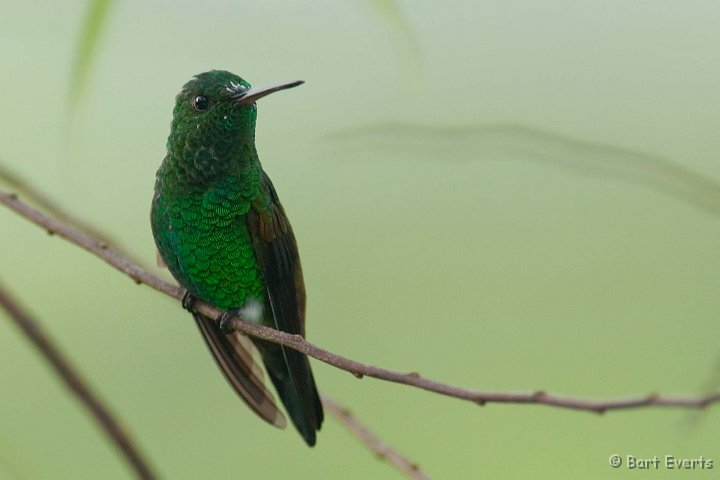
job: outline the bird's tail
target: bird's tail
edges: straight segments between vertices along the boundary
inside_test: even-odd
[[[262,418],[273,425],[283,429],[286,425],[286,419],[275,403],[274,397],[264,384],[262,369],[255,360],[253,354],[255,348],[251,340],[237,331],[226,334],[220,330],[215,321],[200,314],[192,313],[195,319],[200,331],[219,367],[230,384],[250,408]]]
[[[316,442],[316,431],[320,430],[324,417],[322,405],[308,360],[306,355],[289,348],[258,339],[253,339],[261,354],[269,375],[292,421],[309,446],[313,446]]]

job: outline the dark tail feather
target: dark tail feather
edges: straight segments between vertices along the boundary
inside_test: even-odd
[[[230,384],[250,408],[262,418],[268,422],[280,428],[284,428],[286,424],[285,417],[276,405],[272,394],[264,385],[262,370],[253,357],[254,348],[252,342],[245,336],[237,332],[226,334],[221,331],[213,320],[193,312],[194,317],[202,335],[215,359],[217,364]]]
[[[320,430],[324,417],[322,405],[307,357],[300,352],[268,342],[256,339],[255,341],[261,353],[271,379],[292,421],[310,447],[316,444],[316,431]]]

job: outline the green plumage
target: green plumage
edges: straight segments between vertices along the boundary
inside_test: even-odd
[[[288,332],[304,335],[305,292],[295,238],[270,179],[263,171],[255,147],[256,99],[278,90],[299,84],[288,84],[268,89],[254,89],[238,76],[225,71],[211,71],[199,75],[185,85],[177,97],[166,156],[158,172],[151,214],[152,229],[159,252],[171,273],[191,295],[224,310],[246,308],[251,304],[262,309],[255,319],[250,312],[245,318]],[[269,375],[294,423],[309,445],[313,445],[323,418],[322,408],[307,358],[295,351],[254,339]],[[279,426],[284,425],[275,415],[280,415],[248,359],[243,340],[237,333],[224,334],[215,322],[195,314],[198,325],[221,369],[244,400],[263,418]]]

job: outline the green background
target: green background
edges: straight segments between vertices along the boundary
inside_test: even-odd
[[[192,75],[213,68],[231,70],[258,85],[303,78],[308,84],[259,102],[258,147],[262,163],[273,179],[298,237],[308,292],[308,335],[313,342],[351,358],[478,389],[550,392],[595,399],[654,392],[693,393],[717,387],[720,371],[718,342],[720,197],[720,48],[720,5],[716,2],[532,2],[237,2],[118,2],[111,7],[87,76],[71,80],[87,3],[5,2],[0,17],[0,163],[32,182],[73,212],[103,229],[148,264],[155,264],[148,215],[155,172],[163,156],[175,94]],[[133,433],[164,479],[295,478],[399,478],[399,474],[369,453],[332,418],[327,418],[316,448],[308,449],[294,431],[269,428],[244,407],[218,373],[191,319],[176,302],[132,282],[93,257],[0,208],[0,277],[37,316]],[[651,408],[598,415],[540,406],[491,404],[486,407],[349,374],[313,361],[319,388],[347,406],[384,440],[419,463],[434,478],[710,478],[720,470],[720,407],[704,412]],[[130,478],[122,460],[21,335],[5,320],[0,323],[0,479]],[[608,467],[608,456],[612,454],[713,458],[713,471],[641,473]]]

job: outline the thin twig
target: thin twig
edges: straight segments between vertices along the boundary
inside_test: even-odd
[[[43,330],[37,321],[32,317],[14,301],[7,289],[0,283],[0,304],[15,324],[52,366],[68,388],[94,417],[97,423],[123,454],[126,460],[135,472],[137,478],[144,480],[152,480],[157,478],[131,438],[115,417],[90,388],[60,350]]]
[[[704,408],[711,404],[720,403],[720,390],[704,395],[670,395],[650,394],[617,399],[601,400],[583,399],[550,394],[540,390],[532,392],[499,392],[474,390],[442,383],[423,377],[417,372],[400,372],[358,362],[327,351],[308,342],[302,337],[234,318],[232,324],[234,328],[247,334],[292,348],[316,359],[351,373],[357,377],[368,376],[396,383],[412,386],[447,396],[465,400],[481,405],[488,403],[538,404],[570,409],[600,413],[610,410],[626,409],[651,406],[659,407]],[[180,287],[168,283],[151,274],[103,243],[84,232],[55,220],[19,200],[17,196],[0,191],[0,202],[12,210],[51,233],[62,237],[94,254],[127,275],[139,284],[145,284],[174,298],[181,299],[183,291]],[[197,311],[212,318],[219,316],[223,312],[198,300],[194,306]]]
[[[39,189],[12,172],[5,166],[0,163],[0,182],[4,183],[34,204],[57,219],[82,231],[84,231],[105,243],[112,246],[120,253],[135,262],[140,263],[137,257],[130,252],[121,248],[112,238],[111,236],[94,226],[78,217],[73,213],[63,208],[54,200]]]
[[[349,411],[322,394],[324,404],[329,412],[334,415],[341,422],[346,425],[357,438],[368,446],[371,450],[404,473],[408,474],[411,478],[424,479],[429,478],[415,466],[413,462],[402,456],[387,445],[378,437],[374,435],[355,418],[350,415]],[[101,232],[99,238],[96,230],[88,230],[84,223],[63,210],[55,204],[51,204],[53,208],[48,208],[49,204],[38,199],[42,200],[43,196],[33,196],[33,200],[52,214],[62,213],[62,217],[57,217],[79,231],[84,230],[92,235],[97,237],[101,240],[99,244],[100,248],[105,249],[111,248],[116,251],[125,254],[118,246],[110,241],[110,236]],[[28,184],[22,182],[25,192],[41,194]],[[18,184],[21,180],[13,178],[14,183]],[[0,169],[0,180],[3,176],[3,171]],[[66,221],[71,217],[75,221]],[[172,295],[177,294],[173,290]]]
[[[324,407],[357,438],[375,453],[378,458],[385,461],[394,467],[408,478],[416,480],[430,480],[429,476],[419,468],[417,464],[402,455],[386,444],[353,416],[350,410],[339,404],[325,394],[321,395]]]

